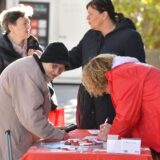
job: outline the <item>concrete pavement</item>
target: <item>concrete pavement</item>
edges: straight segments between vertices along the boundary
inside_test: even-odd
[[[69,84],[63,85],[65,84],[54,84],[54,88],[56,93],[58,104],[59,107],[64,107],[65,115],[65,125],[71,124],[72,123],[76,123],[75,117],[77,116],[75,116],[77,100],[77,96],[79,85],[74,84],[74,85]]]

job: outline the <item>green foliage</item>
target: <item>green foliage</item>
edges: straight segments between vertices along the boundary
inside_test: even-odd
[[[114,4],[116,12],[120,12],[124,14],[124,16],[131,18],[135,24],[137,28],[137,31],[140,32],[140,33],[142,37],[146,48],[149,49],[159,49],[160,47],[160,0],[112,0]]]

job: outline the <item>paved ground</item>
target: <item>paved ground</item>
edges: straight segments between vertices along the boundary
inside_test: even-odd
[[[57,98],[58,104],[58,106],[63,107],[64,107],[65,115],[65,125],[67,125],[71,123],[76,123],[75,118],[76,107],[77,99],[77,94],[79,86],[80,85],[54,85],[55,90]]]

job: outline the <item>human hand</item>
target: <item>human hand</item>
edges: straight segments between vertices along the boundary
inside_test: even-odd
[[[65,140],[69,139],[69,135],[66,133],[63,138],[63,140]]]
[[[54,138],[48,139],[39,139],[40,142],[58,142],[62,140],[66,140],[69,139],[69,136],[65,131],[63,139],[52,139]]]
[[[63,126],[57,126],[56,128],[63,130],[65,130],[65,127]]]
[[[27,53],[28,56],[30,56],[34,54],[36,54],[39,58],[42,54],[42,52],[38,50],[33,49],[29,49]]]
[[[101,140],[106,141],[107,140],[107,136],[111,127],[111,125],[109,123],[105,122],[105,123],[100,125],[100,128],[97,138]]]
[[[42,53],[43,52],[39,50],[35,50],[34,53],[37,54],[38,57],[41,57]]]

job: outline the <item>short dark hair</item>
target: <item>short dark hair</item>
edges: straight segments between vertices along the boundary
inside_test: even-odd
[[[114,6],[111,0],[92,0],[87,4],[86,8],[88,9],[89,6],[90,8],[90,6],[95,9],[99,11],[101,13],[105,11],[107,11],[110,18],[115,22],[116,21],[115,18],[116,13],[115,12]]]
[[[37,38],[31,35],[27,40],[27,53],[29,49],[40,50],[38,51],[43,51],[39,44],[39,42]]]

